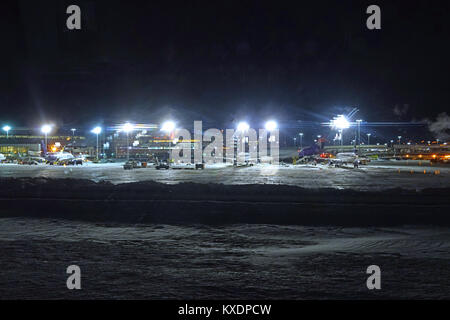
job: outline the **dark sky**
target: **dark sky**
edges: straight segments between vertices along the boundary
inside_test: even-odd
[[[18,125],[31,126],[48,120],[69,126],[78,126],[127,120],[157,124],[165,115],[188,120],[205,120],[215,127],[245,116],[256,121],[272,116],[287,122],[297,120],[322,121],[353,106],[359,106],[360,117],[372,121],[406,121],[433,118],[439,113],[448,110],[450,97],[449,1],[396,1],[380,2],[352,1],[159,1],[84,1],[79,0],[2,1],[2,71],[0,77],[0,99],[1,119]],[[66,30],[66,6],[77,3],[82,9],[82,31]],[[382,14],[382,30],[371,31],[366,28],[366,6],[376,3],[381,6]]]

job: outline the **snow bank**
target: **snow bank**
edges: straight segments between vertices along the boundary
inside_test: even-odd
[[[0,217],[31,216],[96,221],[113,221],[129,223],[235,224],[240,223],[314,225],[359,226],[426,225],[450,225],[449,211],[450,203],[448,196],[450,189],[426,189],[419,192],[410,190],[394,189],[378,192],[362,192],[351,190],[321,189],[304,189],[296,186],[276,185],[232,185],[183,183],[171,185],[148,181],[115,185],[108,182],[94,182],[89,180],[36,178],[18,179],[0,179]]]

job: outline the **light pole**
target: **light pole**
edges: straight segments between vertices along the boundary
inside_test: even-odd
[[[265,129],[269,132],[271,132],[277,129],[278,125],[276,121],[272,120],[265,122]],[[248,131],[248,128],[247,129]]]
[[[43,125],[41,129],[41,132],[44,133],[45,137],[45,154],[47,154],[47,140],[48,134],[51,130],[53,128],[49,125]]]
[[[360,128],[361,122],[364,120],[359,119],[355,121],[357,122],[358,135],[357,140],[358,148],[358,152],[359,154],[360,144]],[[356,142],[355,143],[356,145]]]
[[[302,149],[302,141],[304,133],[303,135],[303,133],[299,133],[300,139],[300,149]]]
[[[330,121],[330,126],[336,129],[338,129],[339,135],[340,133],[341,147],[343,144],[343,130],[349,128],[350,126],[350,124],[346,117],[343,115],[339,115]]]
[[[168,163],[172,162],[171,161],[170,146],[171,143],[170,138],[171,138],[170,135],[176,128],[176,124],[174,121],[168,120],[170,121],[165,121],[161,126],[161,131],[165,132],[169,137],[167,145],[168,151]]]
[[[370,145],[370,139],[371,133],[367,133],[368,139],[368,145]]]
[[[126,132],[127,136],[127,162],[129,159],[129,132],[130,132],[134,130],[134,125],[133,125],[128,122],[123,125],[122,130]]]
[[[102,131],[102,128],[100,127],[96,127],[92,130],[90,131],[95,134],[96,134],[97,141],[96,156],[98,162],[99,159],[99,135]]]
[[[250,127],[248,123],[246,122],[239,122],[237,126],[237,132],[241,132],[242,134],[242,147],[244,155],[244,161],[245,159],[245,132],[247,132],[248,131]]]
[[[7,137],[8,140],[9,137],[9,132],[11,129],[11,127],[7,125],[3,127],[3,129],[6,133]]]
[[[272,132],[273,132],[278,129],[278,124],[277,122],[273,120],[270,120],[265,123],[265,128],[270,134],[269,141],[274,141],[275,137],[276,136],[272,136]],[[296,146],[296,138],[294,138],[294,143]],[[272,154],[272,150],[271,149],[270,153],[271,151],[271,155]]]
[[[75,145],[75,140],[74,135],[76,130],[77,129],[73,128],[69,130],[73,131],[72,132],[72,144],[71,142],[72,146],[72,154],[74,151],[75,146],[74,143]]]
[[[402,136],[398,136],[398,143],[401,144],[401,140]]]

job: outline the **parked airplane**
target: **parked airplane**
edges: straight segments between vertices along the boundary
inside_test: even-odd
[[[317,140],[317,143],[299,150],[299,158],[315,156],[324,153],[323,149],[328,140],[322,137]]]
[[[50,162],[52,162],[64,160],[69,160],[74,158],[74,156],[70,153],[62,151],[60,152],[52,152],[48,153],[46,159]]]
[[[233,163],[236,166],[252,166],[258,163],[258,158],[252,157],[252,154],[248,152],[242,152],[238,153],[236,158],[230,157],[224,157],[225,161]],[[266,158],[263,160],[267,161],[270,159]]]
[[[358,160],[358,156],[356,153],[352,152],[343,152],[341,153],[337,153],[336,156],[332,161],[340,163],[353,163],[357,158]]]
[[[300,158],[317,155],[321,153],[321,149],[319,145],[314,144],[314,145],[307,147],[304,148],[299,151],[299,158]]]
[[[333,164],[337,166],[343,164],[352,164],[355,166],[353,167],[358,167],[359,164],[366,164],[369,160],[365,157],[357,156],[359,155],[354,152],[341,152],[343,153],[338,153],[335,158],[331,159],[330,160],[330,164],[333,165]]]

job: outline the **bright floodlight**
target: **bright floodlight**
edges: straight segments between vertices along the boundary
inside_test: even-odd
[[[237,126],[237,131],[244,132],[248,131],[249,129],[250,128],[248,123],[244,122],[240,122]]]
[[[47,134],[51,131],[52,127],[49,125],[43,125],[41,129],[42,133]]]
[[[122,126],[122,130],[127,133],[133,131],[134,129],[134,125],[133,125],[128,122],[126,123]]]
[[[91,132],[98,135],[99,134],[102,132],[102,128],[100,127],[95,127],[95,128],[91,130]]]
[[[277,129],[277,123],[275,121],[271,120],[266,122],[265,127],[267,131],[273,131]]]
[[[331,126],[338,129],[343,130],[341,129],[346,129],[350,127],[350,124],[346,117],[344,115],[340,115],[336,117],[331,121]]]
[[[7,125],[2,128],[5,132],[7,132],[11,130],[11,127]]]
[[[161,131],[166,132],[172,132],[175,128],[176,125],[175,124],[173,121],[167,121],[163,123],[161,127]]]

